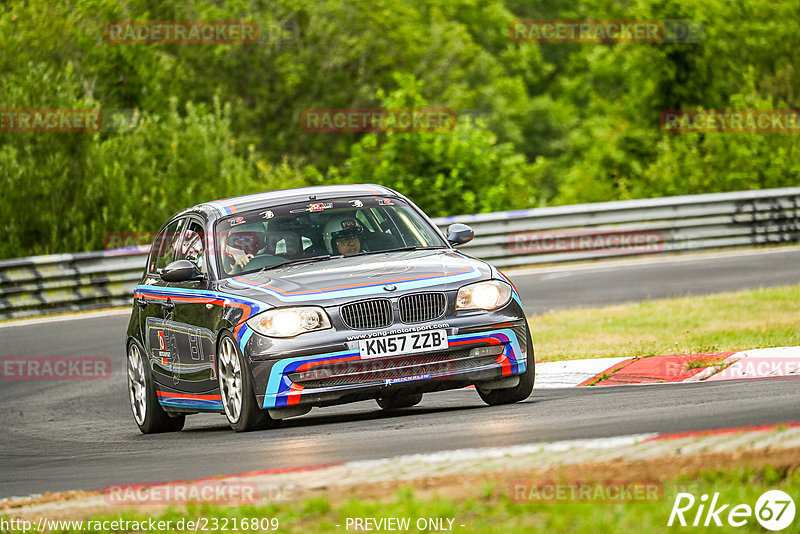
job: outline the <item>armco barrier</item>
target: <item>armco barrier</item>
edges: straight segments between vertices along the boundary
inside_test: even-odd
[[[612,258],[648,254],[800,242],[800,187],[574,205],[440,218],[433,220],[445,232],[448,225],[457,222],[473,226],[476,239],[460,248],[468,254],[485,259],[501,267]],[[130,304],[133,290],[145,264],[148,246],[129,249],[43,256],[0,261],[0,318],[22,317],[46,313]]]
[[[503,267],[659,253],[800,242],[800,187],[598,203],[439,218],[435,222],[442,228],[457,222],[469,225],[475,230],[475,239],[463,248],[468,253]]]
[[[23,317],[48,313],[90,309],[100,307],[127,305],[131,303],[133,288],[141,277],[149,247],[116,250],[39,256],[0,261],[0,318]]]

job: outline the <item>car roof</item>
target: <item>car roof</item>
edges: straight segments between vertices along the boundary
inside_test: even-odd
[[[229,214],[267,206],[305,201],[321,200],[345,196],[357,196],[374,195],[399,197],[398,193],[386,187],[374,184],[348,184],[344,185],[331,185],[307,187],[264,192],[201,203],[185,211],[201,211],[218,216],[224,216]]]

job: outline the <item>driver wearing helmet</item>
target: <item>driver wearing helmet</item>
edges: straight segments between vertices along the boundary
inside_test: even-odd
[[[240,273],[250,261],[266,244],[266,232],[263,223],[254,223],[233,227],[224,240],[224,247],[223,264],[228,274]]]
[[[361,223],[356,219],[350,215],[344,216],[334,216],[325,226],[323,233],[323,237],[326,247],[331,255],[352,255],[362,252],[365,238],[365,232]]]

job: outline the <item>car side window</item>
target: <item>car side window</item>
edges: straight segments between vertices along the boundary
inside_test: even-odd
[[[149,273],[160,273],[163,268],[175,259],[177,243],[186,222],[185,217],[174,221],[161,231],[157,236],[152,247],[149,268]]]
[[[202,225],[197,220],[191,220],[177,248],[176,260],[185,259],[193,263],[202,273],[204,266],[204,241],[205,233]]]

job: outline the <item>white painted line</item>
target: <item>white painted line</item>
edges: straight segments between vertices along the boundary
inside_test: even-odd
[[[783,347],[759,349],[755,349],[739,352],[726,359],[727,364],[729,359],[734,363],[709,377],[703,381],[716,381],[789,376],[800,376],[800,346],[793,347]]]
[[[512,458],[522,458],[529,456],[546,461],[551,455],[565,452],[570,454],[558,463],[577,464],[581,452],[601,451],[623,459],[626,449],[658,436],[658,433],[643,433],[602,438],[546,442],[512,446],[463,449],[399,456],[370,460],[351,461],[336,465],[316,468],[311,476],[306,476],[301,469],[281,473],[249,472],[212,477],[217,482],[233,481],[257,484],[259,492],[268,495],[277,488],[292,491],[305,488],[313,489],[341,485],[355,485],[384,480],[418,479],[438,476],[439,469],[430,469],[434,466],[462,470],[458,462],[486,465],[487,460],[507,461]],[[108,500],[98,495],[91,495],[25,506],[27,512],[42,513],[67,506],[75,510],[78,505],[108,505]],[[38,494],[25,497],[12,497],[0,501],[21,503],[42,496]],[[194,480],[158,483],[152,486],[192,484]],[[201,478],[196,481],[206,481],[212,478]],[[492,470],[503,469],[499,466]]]
[[[122,316],[129,316],[131,312],[131,308],[111,308],[103,310],[90,312],[79,312],[59,315],[22,319],[16,319],[0,322],[0,328],[15,327],[76,320],[81,319],[93,319],[101,317]]]
[[[555,279],[564,278],[572,275],[573,273],[570,271],[560,271],[558,272],[546,273],[539,279],[542,281],[552,280]]]
[[[799,252],[800,247],[794,246],[783,246],[783,247],[760,250],[761,249],[751,249],[740,251],[705,252],[687,253],[676,255],[654,256],[639,257],[635,259],[605,260],[590,261],[586,263],[547,267],[507,267],[502,269],[503,273],[512,278],[516,276],[523,276],[533,274],[556,273],[572,271],[605,270],[643,265],[700,261],[708,259],[787,253]]]
[[[619,363],[630,358],[599,358],[595,359],[586,359],[536,363],[535,368],[535,374],[534,389],[544,389],[574,387]]]
[[[699,373],[684,380],[679,383],[698,382],[703,382],[708,381],[708,378],[719,372],[719,368],[725,368],[734,364],[740,359],[742,358],[741,352],[737,352],[722,360],[719,366],[706,367]]]
[[[665,385],[710,382],[729,380],[792,376],[800,377],[800,346],[757,349],[737,352],[722,360],[719,365],[707,367],[699,373],[680,382],[647,382],[626,384],[602,385],[594,387],[615,387],[633,385]],[[534,390],[574,387],[630,358],[598,358],[537,363]]]
[[[347,462],[344,466],[350,468],[363,467],[374,468],[382,464],[391,463],[409,464],[418,462],[431,463],[495,459],[499,458],[523,456],[547,452],[562,452],[577,449],[593,450],[616,449],[622,447],[634,445],[660,435],[656,433],[643,433],[603,438],[568,440],[564,441],[536,443],[516,446],[462,449],[410,455],[405,455],[382,459]]]

